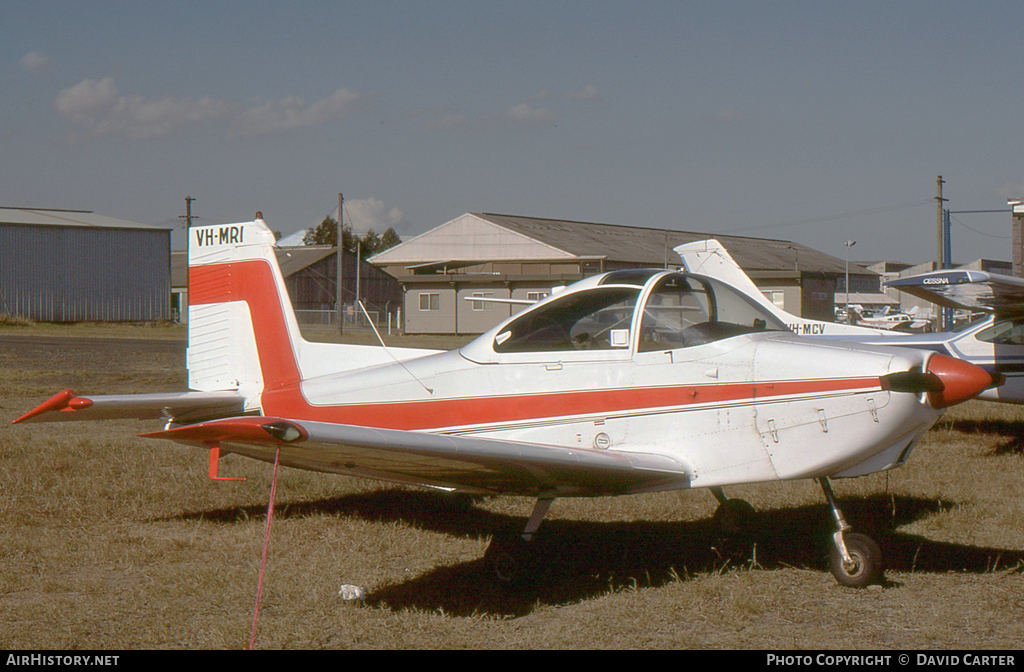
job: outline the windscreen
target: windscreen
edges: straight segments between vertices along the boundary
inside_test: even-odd
[[[575,293],[527,313],[512,322],[494,338],[495,353],[579,350],[599,350],[629,347],[629,331],[639,291],[636,287],[601,287],[593,290]]]

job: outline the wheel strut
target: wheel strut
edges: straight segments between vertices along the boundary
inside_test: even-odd
[[[827,477],[817,479],[830,506],[838,529],[833,535],[834,544],[841,558],[845,568],[852,571],[854,565],[854,561],[850,555],[845,543],[844,534],[852,529],[846,521],[841,510],[838,506],[830,483]]]
[[[536,502],[530,517],[521,534],[511,537],[494,536],[485,552],[484,559],[490,566],[495,577],[501,585],[509,586],[521,584],[530,570],[532,551],[530,542],[554,500],[554,495],[542,495]]]
[[[831,508],[838,530],[833,534],[834,548],[830,569],[835,578],[843,585],[853,587],[862,588],[881,581],[883,572],[881,552],[876,542],[866,535],[850,532],[850,528],[837,504],[828,477],[817,479]]]
[[[521,536],[523,540],[529,542],[535,532],[536,532],[554,500],[554,496],[546,496],[538,499],[535,504],[534,508]]]

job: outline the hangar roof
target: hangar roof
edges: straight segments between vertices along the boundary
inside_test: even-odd
[[[41,226],[65,226],[107,228],[136,229],[169,230],[174,227],[152,225],[98,215],[91,211],[35,208],[24,208],[4,206],[0,206],[0,224],[30,225]]]
[[[726,247],[737,262],[748,272],[769,271],[815,272],[830,274],[844,274],[845,261],[792,241],[620,225],[526,217],[488,213],[467,213],[375,256],[370,261],[376,265],[424,266],[443,261],[450,267],[506,259],[566,260],[573,259],[598,259],[659,267],[666,264],[680,266],[682,261],[672,248],[681,244],[714,237]],[[851,264],[850,271],[859,274],[876,274]]]

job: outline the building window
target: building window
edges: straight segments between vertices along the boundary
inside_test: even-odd
[[[494,311],[494,302],[490,301],[472,301],[472,311]],[[494,292],[473,292],[472,297],[488,298],[494,298]]]
[[[422,311],[440,311],[440,297],[439,293],[419,293],[419,309]]]
[[[530,301],[537,302],[549,296],[549,292],[545,291],[528,291],[526,295],[526,299]]]
[[[762,293],[777,307],[783,310],[785,306],[784,291],[770,290]]]

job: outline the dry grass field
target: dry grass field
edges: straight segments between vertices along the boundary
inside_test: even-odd
[[[949,412],[916,450],[906,468],[834,484],[853,527],[876,536],[889,561],[885,586],[859,591],[839,587],[825,567],[832,521],[817,486],[809,481],[730,488],[758,508],[759,536],[754,559],[739,567],[719,560],[707,544],[714,498],[704,490],[614,499],[556,501],[537,538],[544,564],[529,587],[515,593],[495,588],[481,559],[492,531],[524,522],[533,502],[516,498],[481,500],[468,509],[425,491],[290,470],[281,472],[256,643],[259,648],[492,648],[940,649],[1019,648],[1024,640],[1024,408],[972,402]],[[206,453],[134,436],[156,426],[130,422],[8,425],[11,420],[65,386],[86,394],[184,390],[184,344],[180,328],[141,328],[0,326],[0,649],[245,648],[251,632],[272,467],[233,456],[222,459],[221,474],[248,478],[244,483],[208,481]],[[344,602],[337,594],[342,584],[362,585],[368,593],[363,603]]]

